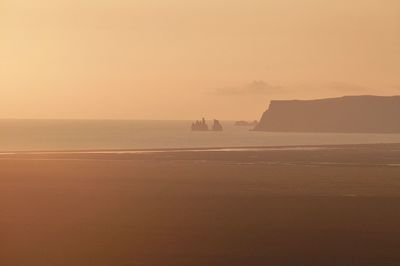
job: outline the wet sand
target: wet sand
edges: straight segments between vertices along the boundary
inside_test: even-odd
[[[0,154],[0,265],[58,265],[252,265],[400,265],[400,144],[387,145],[358,145],[319,147],[315,149],[291,149],[228,151],[172,151],[153,153],[107,153]]]

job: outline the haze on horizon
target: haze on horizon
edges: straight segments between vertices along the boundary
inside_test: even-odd
[[[197,119],[202,116],[221,119],[258,119],[271,99],[305,99],[360,94],[394,95],[400,93],[400,0],[260,0],[238,1],[206,0],[200,1],[180,0],[1,0],[0,5],[0,118],[100,118],[123,119]]]

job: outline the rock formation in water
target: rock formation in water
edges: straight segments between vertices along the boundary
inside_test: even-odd
[[[200,121],[197,120],[196,122],[192,123],[191,128],[192,131],[209,131],[209,128],[204,118]],[[223,128],[219,120],[214,119],[212,128],[210,129],[213,131],[223,131]]]
[[[332,132],[355,133],[400,133],[400,96],[345,96],[340,98],[335,98],[315,100],[295,100],[271,101],[269,108],[263,115],[259,123],[254,130],[263,131],[286,132]]]
[[[223,128],[221,124],[218,120],[214,119],[214,123],[212,129],[214,131],[223,131]]]
[[[204,118],[203,117],[201,121],[199,121],[197,120],[196,122],[192,123],[191,128],[192,131],[208,131],[209,129],[207,124]]]

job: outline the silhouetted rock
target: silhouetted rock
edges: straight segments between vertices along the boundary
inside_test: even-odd
[[[214,119],[214,123],[212,129],[214,131],[223,131],[223,127],[222,126],[218,120]]]
[[[197,120],[196,122],[192,123],[191,128],[192,131],[209,131],[209,128],[204,118],[200,121]],[[223,131],[223,128],[220,122],[219,121],[214,119],[212,129],[212,131]]]
[[[204,118],[203,117],[201,121],[199,121],[197,120],[196,122],[192,123],[191,128],[192,131],[208,131],[209,129]]]
[[[355,133],[400,133],[400,96],[345,96],[340,98],[335,98],[315,100],[299,100],[271,101],[269,108],[263,115],[259,123],[254,130],[263,131],[288,132],[332,132]]]

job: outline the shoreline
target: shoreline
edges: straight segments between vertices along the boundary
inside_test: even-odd
[[[248,146],[214,147],[204,147],[182,148],[161,148],[139,149],[88,149],[54,150],[16,150],[0,151],[0,155],[40,155],[63,154],[135,154],[158,153],[194,152],[240,152],[263,151],[278,151],[309,150],[337,149],[356,148],[366,148],[396,146],[400,149],[400,142],[385,143],[370,143],[348,144],[337,144],[315,145],[293,145],[259,146]]]
[[[63,151],[25,152],[14,152],[0,153],[0,160],[3,161],[68,161],[126,161],[130,162],[141,161],[149,161],[154,163],[171,162],[188,162],[193,164],[205,163],[247,165],[261,166],[264,165],[279,165],[289,167],[293,165],[303,166],[324,167],[385,167],[398,168],[400,165],[400,143],[392,144],[372,144],[328,145],[284,146],[269,147],[229,148],[178,149],[152,150],[131,150]]]

